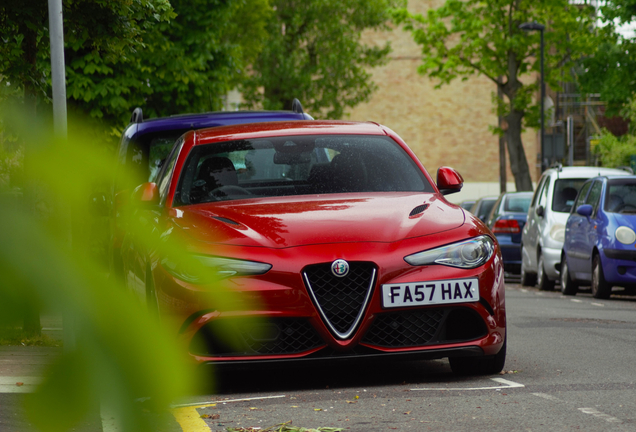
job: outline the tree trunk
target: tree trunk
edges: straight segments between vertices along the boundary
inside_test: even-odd
[[[533,187],[528,165],[521,138],[522,124],[522,119],[523,115],[520,111],[513,110],[506,118],[508,127],[506,131],[506,137],[510,163],[511,170],[515,179],[516,191],[532,191]]]

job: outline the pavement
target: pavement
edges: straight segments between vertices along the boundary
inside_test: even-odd
[[[62,353],[63,347],[19,346],[0,346],[0,393],[26,393],[33,392],[45,373],[47,367]],[[42,332],[54,339],[62,340],[62,317],[50,316],[42,316],[41,323],[43,328]]]

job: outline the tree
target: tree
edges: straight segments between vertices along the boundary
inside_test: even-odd
[[[272,0],[274,13],[268,22],[268,37],[265,47],[252,68],[252,78],[243,86],[244,96],[249,106],[260,105],[266,109],[287,109],[294,97],[300,99],[308,110],[317,116],[329,118],[341,118],[346,107],[352,107],[368,99],[375,87],[371,81],[368,69],[382,64],[390,51],[390,45],[370,46],[361,43],[361,32],[367,29],[388,29],[389,8],[404,5],[403,0]]]
[[[142,45],[141,34],[154,23],[171,18],[173,14],[168,0],[72,0],[64,2],[63,7],[66,46],[72,50],[86,49],[97,55],[111,59],[132,55]],[[0,75],[12,85],[24,89],[24,100],[30,111],[34,114],[38,99],[45,101],[49,99],[50,75],[48,20],[47,0],[24,0],[19,2],[12,0],[0,0],[0,34],[3,42],[0,46]],[[91,66],[85,65],[90,71]]]
[[[507,126],[504,130],[494,128],[495,132],[505,134],[511,167],[517,190],[532,190],[531,176],[522,143],[521,134],[524,127],[537,127],[539,116],[538,102],[532,103],[532,95],[537,94],[538,82],[527,84],[523,76],[539,70],[539,32],[529,32],[519,29],[519,24],[535,21],[546,25],[545,38],[545,78],[547,85],[557,89],[560,81],[571,79],[569,72],[577,59],[592,52],[599,39],[598,35],[593,31],[595,22],[594,8],[586,5],[573,5],[567,0],[493,0],[486,2],[479,0],[447,0],[442,7],[429,10],[426,16],[410,14],[405,8],[394,12],[395,19],[411,31],[415,41],[422,47],[423,61],[419,68],[420,73],[438,81],[438,88],[458,78],[465,80],[472,75],[482,75],[490,79],[505,96],[503,103],[497,104],[497,113],[505,119]]]
[[[111,134],[118,135],[134,107],[143,106],[145,117],[220,109],[226,92],[244,79],[248,64],[256,58],[266,37],[265,25],[271,9],[267,0],[111,0],[73,0],[64,2],[65,52],[69,111],[85,113],[112,128]],[[24,90],[25,100],[47,102],[50,94],[50,72],[47,0],[0,0],[0,34],[5,43],[0,45],[0,75],[5,81]]]
[[[636,17],[636,0],[609,0],[600,7],[600,15],[602,19],[603,30],[608,36],[606,42],[599,45],[592,56],[582,59],[579,71],[580,76],[579,81],[582,91],[586,93],[600,93],[601,98],[606,104],[606,115],[621,114],[625,115],[624,111],[631,102],[632,97],[636,92],[636,82],[633,78],[636,73],[636,38],[630,35],[621,35],[618,31],[619,26],[632,23]]]
[[[150,117],[221,109],[223,98],[228,91],[244,78],[248,64],[255,59],[265,38],[265,22],[271,10],[267,0],[172,0],[171,4],[176,15],[169,21],[158,21],[144,31],[143,48],[123,58],[111,58],[102,56],[87,47],[69,50],[69,93],[73,105],[95,118],[102,118],[111,124],[124,125],[134,107],[141,106],[144,110],[144,117]]]

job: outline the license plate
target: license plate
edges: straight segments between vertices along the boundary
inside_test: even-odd
[[[469,278],[465,279],[458,279],[434,281],[429,281],[395,284],[386,284],[382,285],[382,297],[383,307],[387,308],[411,306],[438,304],[448,304],[470,302],[475,302],[479,300],[479,287],[477,278]]]

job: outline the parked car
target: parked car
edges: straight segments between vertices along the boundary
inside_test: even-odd
[[[471,208],[470,212],[476,216],[481,220],[485,222],[493,207],[498,198],[497,196],[488,196],[479,198]]]
[[[565,231],[565,225],[578,191],[586,180],[601,175],[629,175],[630,173],[624,170],[598,167],[564,167],[558,166],[544,171],[535,190],[522,234],[521,284],[525,286],[537,285],[540,290],[553,290],[555,283],[559,278],[559,271]]]
[[[477,200],[470,200],[464,200],[459,203],[459,206],[466,210],[470,211],[470,210]]]
[[[106,210],[111,216],[111,239],[109,243],[109,256],[111,272],[118,277],[122,277],[120,251],[124,230],[122,222],[125,218],[122,210],[133,188],[144,182],[154,181],[164,161],[173,147],[176,140],[187,131],[205,128],[239,124],[281,121],[314,120],[309,114],[305,113],[300,102],[294,98],[291,111],[228,111],[178,115],[144,120],[142,109],[137,107],[132,113],[131,122],[123,132],[118,152],[118,163],[114,178],[110,210]]]
[[[454,373],[491,374],[503,370],[506,352],[506,320],[501,253],[492,233],[476,218],[446,200],[443,195],[460,191],[464,180],[453,168],[440,167],[436,184],[398,134],[379,124],[332,121],[299,121],[230,126],[187,132],[177,141],[155,181],[139,185],[134,194],[138,217],[161,237],[160,246],[173,239],[183,239],[186,256],[175,256],[172,248],[147,250],[136,245],[134,232],[127,233],[121,253],[128,287],[166,319],[188,348],[190,359],[199,363],[239,363],[280,360],[397,357],[448,358]],[[247,307],[239,308],[240,302],[214,302],[209,295],[226,289],[249,300]],[[217,275],[213,284],[192,269],[209,269]],[[260,318],[258,325],[240,318]]]
[[[636,287],[636,176],[602,176],[587,181],[580,190],[566,225],[564,247],[561,262],[561,283],[563,295],[576,295],[579,285],[591,285],[592,296],[603,299],[610,297],[613,285],[632,289]]]
[[[501,194],[492,209],[487,221],[487,225],[495,235],[499,243],[506,273],[515,274],[519,274],[521,266],[521,233],[527,219],[527,213],[532,197],[532,192],[506,192]]]

